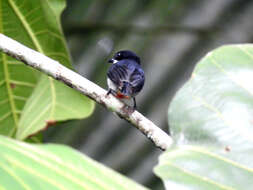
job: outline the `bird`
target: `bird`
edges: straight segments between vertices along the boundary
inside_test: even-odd
[[[133,99],[134,106],[132,107],[137,110],[137,106],[135,96],[141,91],[143,87],[145,82],[145,78],[144,71],[141,66],[141,61],[139,57],[133,52],[129,50],[121,50],[114,54],[113,58],[107,62],[112,63],[107,73],[107,80],[108,90],[107,95],[111,94],[120,99]]]

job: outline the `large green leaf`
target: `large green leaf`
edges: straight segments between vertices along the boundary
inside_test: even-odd
[[[82,96],[77,92],[64,85],[63,85],[49,77],[43,76],[38,72],[13,59],[0,52],[0,134],[12,136],[18,131],[17,139],[23,139],[47,126],[48,121],[53,122],[58,120],[62,120],[86,117],[90,115],[94,107],[93,103],[89,99]],[[0,32],[56,60],[68,67],[71,67],[70,60],[62,33],[60,23],[60,15],[65,6],[65,0],[34,0],[30,1],[8,0],[0,0]],[[38,113],[31,118],[30,115],[33,113]],[[60,110],[59,107],[60,104],[64,109]],[[41,113],[39,109],[48,113]],[[30,121],[28,126],[25,121]],[[42,81],[37,85],[38,80]],[[79,108],[75,108],[78,103]],[[43,88],[40,84],[44,84]],[[35,99],[40,96],[40,99]],[[33,96],[30,95],[34,92]]]
[[[180,145],[182,146],[174,147],[162,155],[159,160],[159,165],[155,169],[155,173],[163,179],[166,189],[186,190],[251,190],[253,186],[253,179],[252,156],[247,156],[253,154],[252,149],[247,152],[240,151],[232,152],[226,151],[218,148],[193,146]],[[241,159],[248,160],[241,163]],[[249,162],[248,166],[245,162]]]
[[[192,189],[196,190],[209,189],[252,189],[253,183],[253,113],[253,45],[248,44],[246,45],[236,45],[224,46],[213,51],[208,54],[199,62],[194,71],[191,78],[181,90],[177,93],[170,106],[169,111],[169,122],[172,135],[175,140],[176,145],[170,149],[160,159],[159,165],[155,169],[156,174],[162,178],[168,189],[171,185],[180,189]]]
[[[66,146],[49,144],[50,145],[33,145],[26,143],[13,140],[7,137],[0,136],[0,189],[19,190],[26,190],[30,189],[43,190],[47,189],[50,190],[89,190],[127,190],[131,189],[136,190],[147,189],[140,185],[113,171],[70,148]]]
[[[50,79],[45,75],[40,81],[34,91],[28,102],[24,108],[24,111],[20,120],[20,124],[16,136],[19,139],[25,139],[28,135],[36,133],[39,130],[51,124],[55,123],[55,121],[61,121],[74,118],[82,118],[87,115],[91,113],[91,111],[94,106],[93,102],[89,101],[85,98],[83,98],[83,95],[79,93],[73,93],[73,90],[70,88],[63,90],[64,84],[54,80]]]

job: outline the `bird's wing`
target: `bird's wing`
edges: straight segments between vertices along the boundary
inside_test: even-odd
[[[116,63],[112,65],[111,66],[108,71],[107,74],[107,75],[112,82],[117,85],[120,86],[122,81],[127,80],[129,79],[130,73],[127,67],[127,65],[122,64],[118,64]]]
[[[123,81],[128,82],[132,88],[131,90],[133,94],[138,94],[136,93],[140,92],[144,85],[145,80],[144,73],[144,72],[138,64],[133,62],[125,61],[121,61],[112,65],[109,70],[107,74],[107,75],[111,81],[119,87],[123,87]]]
[[[132,73],[130,77],[130,84],[132,85],[133,89],[133,93],[135,93],[135,94],[139,92],[140,92],[144,85],[145,80],[144,71],[140,68],[137,67]]]

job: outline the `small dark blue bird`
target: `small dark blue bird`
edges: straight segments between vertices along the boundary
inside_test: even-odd
[[[131,51],[127,50],[123,50],[118,52],[113,56],[114,57],[107,62],[112,63],[113,63],[109,69],[107,73],[108,79],[107,77],[107,81],[109,89],[107,93],[107,95],[112,94],[116,97],[122,99],[129,99],[133,98],[134,104],[134,109],[136,109],[137,108],[135,96],[141,91],[144,85],[145,79],[144,72],[140,64],[140,59],[136,54]]]

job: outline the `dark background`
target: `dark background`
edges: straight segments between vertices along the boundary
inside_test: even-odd
[[[137,98],[138,110],[168,133],[167,111],[169,103],[176,92],[189,77],[195,64],[209,51],[224,44],[239,43],[249,43],[253,41],[253,0],[247,0],[117,0],[68,0],[67,7],[62,17],[63,27],[75,68],[82,75],[106,89],[106,72],[109,66],[107,61],[117,50],[128,49],[135,51],[142,58],[142,65],[146,73],[146,81],[143,91]],[[87,119],[78,121],[68,121],[46,131],[45,141],[68,144],[81,151],[92,158],[153,189],[163,189],[161,181],[151,171],[156,164],[161,153],[153,144],[136,129],[99,105],[96,105],[95,111],[92,116]]]

